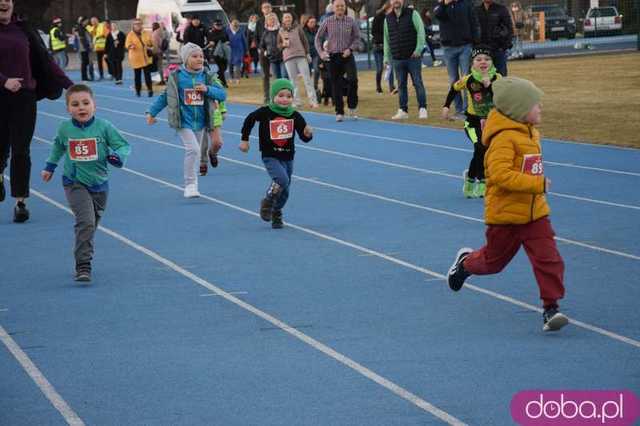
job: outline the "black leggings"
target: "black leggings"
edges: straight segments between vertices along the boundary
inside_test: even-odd
[[[473,180],[473,179],[484,180],[485,178],[484,161],[484,157],[486,150],[485,146],[482,143],[482,132],[480,119],[465,122],[465,132],[473,144],[474,149],[473,156],[469,164],[468,173],[468,179]]]
[[[104,74],[103,65],[105,53],[104,51],[96,51],[97,62],[97,66],[100,78],[102,79],[104,78]]]
[[[220,80],[224,87],[227,87],[227,84],[225,76],[225,72],[227,68],[228,63],[226,59],[219,58],[215,57],[215,62],[218,68],[217,75],[218,73],[218,79]]]
[[[91,52],[87,51],[83,51],[81,54],[81,77],[83,81],[93,81],[94,77],[93,72],[93,65],[91,59]]]
[[[34,131],[36,119],[37,107],[35,92],[22,89],[15,94],[4,90],[0,92],[0,175],[4,172],[10,156],[10,174],[11,196],[15,198],[25,198],[29,196],[30,176],[31,169],[30,146]]]
[[[153,90],[151,76],[151,65],[148,65],[147,67],[134,69],[135,89],[137,94],[140,94],[141,88],[141,75],[143,71],[144,73],[145,83],[149,92],[153,94]]]
[[[346,58],[339,53],[330,55],[329,70],[332,87],[332,93],[336,115],[344,115],[344,95],[343,91],[346,86],[347,92],[347,105],[349,109],[353,109],[357,108],[358,102],[358,81],[356,63],[353,54]],[[346,78],[343,77],[346,72]]]
[[[111,63],[113,76],[116,81],[122,81],[123,75],[123,70],[122,61],[120,60],[114,60],[109,63]]]

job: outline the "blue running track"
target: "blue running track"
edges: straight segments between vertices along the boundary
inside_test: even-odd
[[[110,196],[102,230],[97,234],[93,284],[79,287],[73,280],[73,218],[67,210],[59,174],[47,185],[38,178],[59,124],[68,117],[63,100],[40,103],[36,135],[32,145],[32,193],[29,203],[32,217],[27,224],[12,224],[12,200],[0,206],[0,425],[350,425],[513,424],[508,407],[515,392],[532,389],[629,389],[640,395],[640,191],[640,151],[546,140],[543,147],[547,175],[552,179],[552,220],[566,265],[567,297],[560,304],[573,323],[557,334],[543,334],[537,287],[524,251],[498,276],[473,277],[460,293],[451,293],[443,277],[459,247],[484,244],[483,201],[463,199],[461,173],[468,163],[472,150],[462,131],[364,120],[336,124],[332,115],[305,113],[316,134],[310,144],[298,144],[291,198],[284,211],[285,229],[274,230],[257,216],[258,204],[268,183],[254,139],[248,156],[237,150],[242,119],[253,107],[231,104],[220,165],[200,180],[201,199],[185,200],[182,195],[183,147],[164,121],[148,127],[143,117],[150,101],[106,82],[94,84],[99,116],[113,122],[132,143],[132,154],[125,169],[112,171]]]

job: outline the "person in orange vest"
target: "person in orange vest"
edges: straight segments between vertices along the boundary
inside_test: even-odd
[[[95,16],[91,18],[91,24],[87,27],[87,31],[92,34],[94,49],[96,53],[99,76],[99,80],[103,80],[104,76],[103,64],[106,48],[106,42],[108,34],[107,24],[101,21]]]
[[[134,71],[136,95],[140,98],[141,84],[141,74],[144,72],[145,81],[148,91],[149,98],[153,96],[153,90],[151,77],[152,51],[153,44],[150,36],[148,32],[143,32],[142,22],[139,18],[133,21],[132,31],[126,37],[125,45],[128,50],[129,64]]]

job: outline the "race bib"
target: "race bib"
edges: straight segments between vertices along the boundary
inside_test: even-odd
[[[526,154],[523,159],[522,168],[523,173],[536,176],[544,174],[544,170],[542,158],[542,154]]]
[[[276,145],[281,146],[285,145],[289,139],[293,137],[294,131],[294,119],[277,118],[277,119],[270,121],[270,136],[272,140]]]
[[[98,159],[97,146],[97,140],[94,138],[90,138],[86,139],[69,139],[69,155],[72,161],[94,161]]]
[[[185,105],[190,106],[204,106],[204,93],[197,91],[194,89],[184,89],[184,101]]]

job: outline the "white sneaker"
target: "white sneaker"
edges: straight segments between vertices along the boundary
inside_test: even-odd
[[[185,186],[184,193],[184,197],[187,198],[195,198],[200,197],[200,192],[199,194],[198,188],[196,184],[190,184]]]
[[[420,108],[419,111],[419,119],[427,119],[428,117],[427,109],[425,108]]]
[[[401,109],[398,109],[397,113],[393,116],[390,118],[393,120],[404,120],[409,118],[409,114]]]
[[[433,67],[438,67],[443,65],[443,61],[439,60],[437,60],[433,62]]]
[[[353,120],[357,120],[358,119],[357,110],[355,109],[347,109],[347,117]]]
[[[343,115],[339,114],[337,114],[336,117],[336,122],[342,122],[344,119]]]

